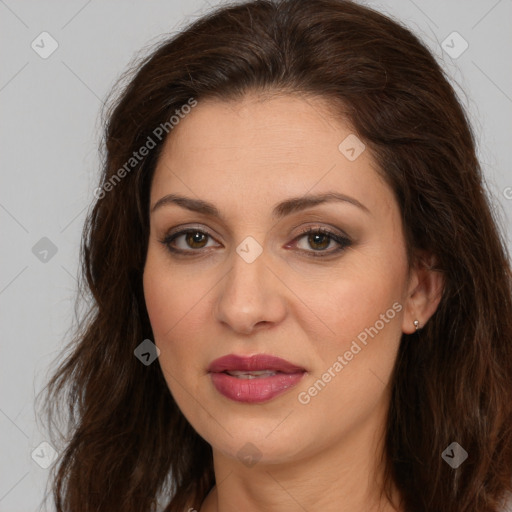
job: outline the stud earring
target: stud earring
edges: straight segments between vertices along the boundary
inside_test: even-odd
[[[418,331],[420,327],[419,326],[419,322],[416,318],[413,323],[415,327],[415,330]]]

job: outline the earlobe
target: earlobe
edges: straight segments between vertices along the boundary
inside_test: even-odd
[[[434,255],[429,255],[422,253],[417,259],[409,281],[410,285],[405,305],[405,313],[403,317],[402,331],[407,334],[411,334],[424,327],[428,321],[435,312],[441,299],[444,287],[444,276],[442,272],[437,269],[437,261]]]

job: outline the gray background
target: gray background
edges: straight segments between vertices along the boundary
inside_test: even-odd
[[[1,228],[0,305],[2,339],[0,365],[0,449],[3,457],[0,466],[0,512],[37,511],[42,500],[49,469],[42,469],[32,458],[33,451],[43,459],[49,453],[37,446],[48,438],[42,426],[34,420],[34,397],[46,380],[49,366],[65,343],[72,320],[81,229],[98,180],[99,162],[97,148],[101,133],[99,110],[111,86],[139,50],[178,30],[220,1],[182,0],[123,2],[119,0],[26,1],[0,0],[0,35],[3,52],[0,72],[1,150],[0,224]],[[512,188],[511,154],[512,70],[510,65],[512,0],[430,0],[388,0],[365,3],[401,20],[423,39],[447,70],[470,116],[478,142],[478,151],[500,220],[511,248]],[[453,59],[443,48],[442,43],[455,30],[470,44],[465,52]],[[58,49],[45,60],[30,47],[34,40],[42,46],[39,35],[46,30],[58,43]],[[47,245],[46,236],[58,251],[47,255],[32,249]],[[460,50],[462,42],[452,37],[447,40],[455,52]]]

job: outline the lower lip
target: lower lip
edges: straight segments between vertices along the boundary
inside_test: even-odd
[[[237,402],[254,403],[259,403],[267,401],[281,394],[292,387],[298,384],[300,380],[304,377],[305,372],[287,374],[281,373],[268,377],[258,377],[251,379],[244,379],[235,377],[225,373],[210,373],[213,384],[219,393],[228,398]]]

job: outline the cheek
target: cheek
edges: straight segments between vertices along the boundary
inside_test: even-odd
[[[382,314],[387,319],[392,320],[396,317],[397,307],[393,308],[393,304],[400,303],[401,297],[399,281],[391,281],[389,275],[381,274],[373,276],[368,272],[364,274],[360,274],[353,279],[347,279],[339,286],[334,289],[330,295],[332,304],[329,310],[329,314],[332,319],[337,334],[344,336],[354,337],[367,328],[377,323],[378,328],[382,330]]]
[[[395,262],[385,258],[382,253],[373,257],[356,255],[339,270],[331,272],[327,279],[322,279],[322,286],[315,287],[309,284],[304,295],[309,297],[308,302],[314,308],[329,330],[323,329],[322,333],[329,333],[326,337],[330,345],[346,342],[354,338],[361,332],[378,322],[377,328],[382,329],[382,320],[387,326],[392,324],[396,328],[399,324],[401,304],[406,276],[406,268],[399,255],[395,253]],[[381,319],[381,314],[385,316],[384,320]]]
[[[208,315],[209,294],[216,281],[207,282],[204,275],[197,272],[191,272],[176,268],[171,268],[170,263],[157,256],[153,256],[149,252],[143,278],[144,293],[146,306],[154,337],[154,342],[160,350],[159,362],[164,371],[181,379],[183,374],[190,375],[192,372],[183,372],[185,368],[189,370],[195,367],[202,372],[197,355],[201,353],[201,347],[196,345],[203,338]]]
[[[154,336],[158,339],[162,340],[172,335],[174,331],[180,329],[182,324],[188,324],[200,308],[197,307],[205,298],[211,286],[206,283],[204,279],[199,277],[197,272],[190,272],[179,267],[173,267],[169,260],[150,249],[144,271],[143,280],[144,293],[146,306],[153,330]]]
[[[157,340],[161,339],[168,331],[172,329],[178,318],[179,310],[182,306],[176,297],[169,285],[171,284],[164,273],[158,272],[154,268],[146,267],[143,280],[145,301],[148,314],[154,335]]]
[[[312,345],[320,363],[316,366],[313,378],[307,383],[321,379],[331,391],[321,393],[325,400],[357,406],[358,401],[373,401],[382,391],[384,384],[388,382],[395,360],[401,337],[402,312],[404,308],[401,302],[406,270],[405,262],[395,253],[395,261],[382,256],[364,259],[364,265],[354,265],[327,282],[322,294],[315,291],[316,311],[329,330],[324,329],[317,331]],[[323,390],[323,384],[319,383],[318,388]]]
[[[315,378],[320,378],[327,372],[335,373],[338,377],[334,380],[344,389],[343,394],[345,398],[365,395],[363,389],[369,377],[379,379],[383,382],[387,382],[393,367],[401,336],[401,318],[403,306],[387,289],[376,290],[374,286],[367,288],[359,281],[353,284],[346,283],[344,288],[332,293],[330,309],[323,309],[322,318],[334,333],[328,337],[320,336],[313,345],[320,363],[315,369]],[[330,380],[327,374],[324,380]]]

